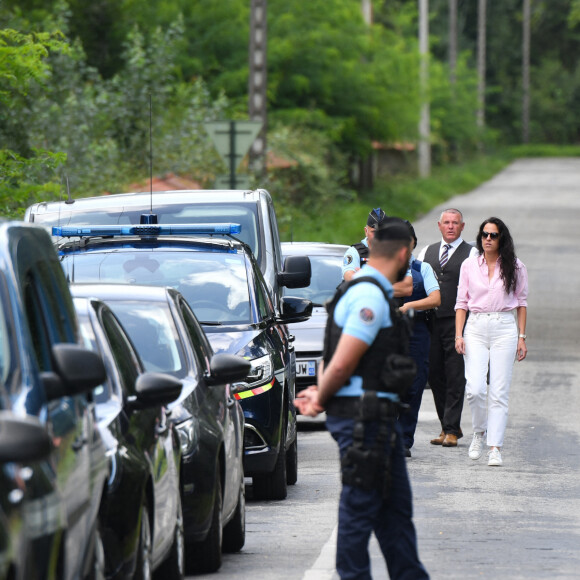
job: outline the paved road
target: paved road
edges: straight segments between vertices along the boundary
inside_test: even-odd
[[[518,161],[470,194],[455,197],[444,205],[462,209],[466,223],[465,239],[473,239],[482,220],[494,214],[506,221],[516,241],[518,255],[528,267],[530,286],[527,360],[516,365],[511,391],[510,417],[506,434],[503,468],[489,468],[484,460],[476,462],[467,459],[468,436],[454,450],[431,446],[427,441],[440,431],[430,392],[425,393],[413,455],[408,464],[414,492],[415,519],[421,557],[433,580],[580,578],[580,340],[579,307],[576,298],[580,284],[580,160],[541,160]],[[226,555],[219,575],[228,578],[325,580],[335,578],[333,544],[339,483],[337,453],[333,442],[324,430],[303,427],[299,435],[299,481],[284,502],[247,502],[248,532],[246,546],[240,554]],[[437,239],[436,221],[442,205],[415,224],[420,246]],[[371,545],[374,578],[388,578],[375,543]],[[470,432],[469,411],[466,405],[463,416],[463,431]]]

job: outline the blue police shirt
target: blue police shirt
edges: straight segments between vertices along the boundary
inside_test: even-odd
[[[358,252],[354,246],[350,246],[346,251],[343,258],[342,275],[344,279],[345,272],[350,271],[356,271],[361,268],[360,260],[360,256]],[[360,242],[368,247],[368,241],[366,237]]]
[[[423,279],[423,283],[426,294],[429,295],[434,291],[440,289],[437,278],[435,274],[431,265],[423,261],[420,268]],[[417,261],[415,257],[411,255],[411,265],[416,261]]]
[[[346,272],[351,271],[355,272],[361,269],[360,257],[359,253],[354,246],[350,246],[346,251],[343,258],[342,273],[343,280]],[[368,247],[368,240],[366,237],[360,242]],[[410,267],[405,276],[412,276]]]
[[[389,307],[380,288],[371,283],[361,283],[350,288],[347,292],[338,302],[334,311],[334,322],[343,329],[343,334],[347,334],[365,342],[370,346],[376,337],[380,329],[392,326]],[[347,384],[340,389],[335,396],[344,397],[358,397],[363,394],[362,383],[362,377],[353,374]],[[393,294],[393,287],[386,277],[377,270],[367,264],[364,269],[356,273],[354,277],[370,276],[378,280],[391,298]],[[395,394],[378,392],[378,396],[398,400]]]

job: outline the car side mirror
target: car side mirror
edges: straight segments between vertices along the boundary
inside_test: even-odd
[[[244,380],[248,375],[251,369],[251,365],[249,361],[239,356],[230,354],[220,353],[213,356],[210,362],[210,373],[206,378],[207,384],[231,383]]]
[[[0,411],[0,463],[14,462],[23,463],[45,459],[49,456],[52,446],[50,437],[44,425],[34,417],[18,417],[7,411]]]
[[[313,305],[312,301],[297,297],[285,296],[281,299],[280,308],[281,315],[276,320],[281,323],[286,324],[301,322],[308,320],[312,316]]]
[[[310,285],[311,277],[311,268],[310,259],[305,256],[287,256],[284,263],[284,271],[278,274],[278,285],[290,288],[303,288]]]
[[[140,375],[137,379],[135,386],[136,394],[128,398],[128,403],[131,408],[136,409],[143,409],[164,406],[174,401],[180,396],[182,389],[182,382],[173,376],[163,373],[147,372]]]
[[[52,346],[52,355],[54,367],[54,372],[42,372],[41,377],[44,386],[47,400],[51,401],[66,396],[72,396],[91,391],[106,380],[106,370],[100,355],[73,343],[62,343]]]

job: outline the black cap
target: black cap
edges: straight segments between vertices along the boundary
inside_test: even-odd
[[[380,226],[375,233],[375,239],[379,241],[396,240],[404,240],[410,243],[412,238],[409,228],[405,221],[399,218],[392,217],[384,219]]]
[[[369,214],[367,221],[367,226],[375,229],[379,227],[387,217],[384,211],[380,207],[372,210]]]

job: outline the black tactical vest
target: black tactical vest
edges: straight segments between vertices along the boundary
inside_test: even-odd
[[[363,276],[341,284],[332,300],[326,306],[328,317],[325,332],[323,359],[326,368],[335,351],[343,329],[337,325],[334,319],[334,311],[339,300],[353,285],[363,282],[368,282],[372,283],[380,288],[389,306],[392,326],[380,329],[375,339],[362,358],[353,374],[362,377],[364,390],[380,391],[396,393],[400,395],[409,388],[409,369],[411,372],[410,383],[415,376],[415,365],[408,355],[409,348],[410,326],[408,318],[402,314],[394,304],[379,281],[369,276]]]
[[[359,255],[360,263],[360,268],[368,262],[369,252],[369,248],[364,243],[360,242],[355,244],[351,247],[354,247],[357,251]]]

